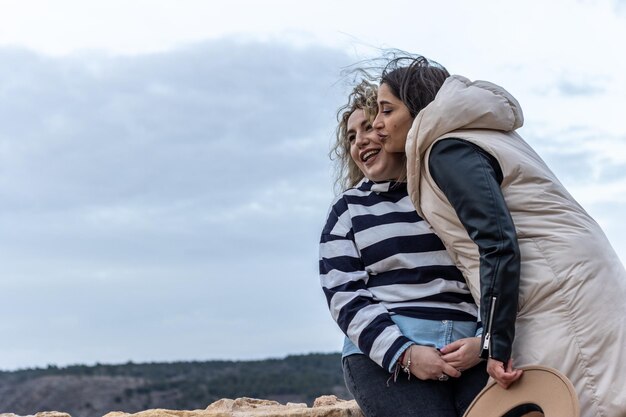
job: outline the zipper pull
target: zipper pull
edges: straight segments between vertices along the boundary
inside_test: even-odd
[[[489,346],[490,337],[490,333],[487,333],[485,336],[484,343],[482,349],[484,350],[488,350]]]
[[[493,318],[495,310],[495,306],[497,299],[498,298],[494,296],[491,300],[491,304],[490,309],[488,325],[486,331],[485,337],[482,349],[485,350],[489,350],[490,346],[489,343],[490,341]]]

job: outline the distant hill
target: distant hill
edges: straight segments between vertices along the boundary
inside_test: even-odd
[[[313,400],[320,395],[333,394],[344,399],[352,399],[344,385],[340,362],[340,353],[290,356],[283,359],[272,359],[256,361],[221,361],[127,364],[116,365],[75,366],[0,372],[0,413],[33,414],[39,411],[52,410],[69,412],[73,417],[99,417],[111,411],[135,412],[151,408],[184,409],[204,409],[211,403],[222,398],[252,397],[275,400],[282,403],[293,402],[312,404]]]

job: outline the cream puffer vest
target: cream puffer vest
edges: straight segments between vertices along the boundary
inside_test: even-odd
[[[501,87],[484,81],[471,82],[462,76],[452,76],[446,80],[435,100],[418,114],[409,133],[406,144],[409,194],[419,213],[431,224],[466,279],[477,303],[480,299],[480,266],[477,245],[471,240],[452,207],[431,176],[428,167],[428,157],[433,144],[439,140],[452,137],[469,141],[493,155],[500,165],[503,175],[502,192],[516,227],[521,256],[521,272],[516,336],[513,348],[514,367],[537,364],[554,367],[569,377],[579,394],[582,417],[626,417],[626,271],[599,226],[571,196],[533,149],[514,131],[524,123],[521,108],[515,99]]]

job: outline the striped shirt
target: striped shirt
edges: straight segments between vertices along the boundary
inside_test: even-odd
[[[411,340],[405,336],[391,318],[394,314],[421,319],[436,320],[477,321],[477,308],[461,273],[454,265],[440,240],[432,231],[429,225],[417,214],[407,193],[406,183],[376,183],[366,179],[336,198],[331,207],[320,241],[320,279],[332,316],[344,333],[360,350],[385,369],[390,369],[399,353]]]

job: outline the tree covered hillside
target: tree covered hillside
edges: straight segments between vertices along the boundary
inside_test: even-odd
[[[31,369],[0,373],[0,413],[33,414],[39,411],[52,410],[69,412],[73,417],[86,417],[101,416],[110,411],[135,412],[150,408],[185,409],[202,409],[218,399],[227,398],[249,397],[276,400],[280,402],[305,402],[311,405],[314,399],[321,395],[334,394],[347,400],[351,396],[344,387],[339,354],[310,354],[256,361],[214,361],[135,364],[131,362],[120,365],[70,366],[61,368],[53,366],[43,369]]]

